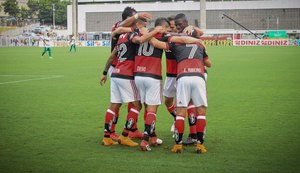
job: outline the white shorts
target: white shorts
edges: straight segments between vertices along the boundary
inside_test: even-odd
[[[139,93],[141,103],[145,103],[148,105],[160,105],[162,102],[162,81],[158,79],[150,78],[152,77],[147,77],[135,76],[135,83]]]
[[[108,70],[108,74],[110,78],[113,71],[115,68],[112,66],[110,66]]]
[[[130,102],[137,101],[139,97],[137,88],[134,82],[134,80],[124,79],[114,77],[112,78],[111,79],[111,88],[110,93],[111,103],[126,103]]]
[[[207,101],[206,84],[204,79],[200,77],[194,76],[186,76],[182,77],[177,80],[177,86],[176,99],[177,107],[187,107],[190,100],[192,100],[195,107],[203,106],[207,107],[208,105]]]
[[[164,91],[163,90],[163,95],[170,98],[174,98],[176,95],[176,77],[169,77],[167,76],[165,80]]]

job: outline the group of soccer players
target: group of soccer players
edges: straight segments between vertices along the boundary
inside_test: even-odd
[[[151,151],[150,145],[154,146],[162,144],[162,140],[157,137],[155,130],[157,111],[158,106],[162,103],[162,95],[165,95],[165,104],[168,110],[174,118],[174,124],[172,130],[174,132],[175,144],[171,151],[177,153],[181,153],[183,143],[188,143],[192,142],[195,146],[198,153],[205,153],[207,149],[203,146],[206,123],[205,117],[207,104],[206,85],[206,67],[211,67],[211,62],[208,58],[204,47],[199,37],[204,33],[198,28],[189,26],[185,15],[181,13],[172,18],[157,18],[155,21],[155,28],[149,31],[146,27],[152,15],[148,13],[137,13],[136,10],[130,7],[126,7],[122,14],[122,21],[115,24],[112,31],[112,45],[111,54],[108,59],[104,69],[103,74],[100,80],[101,86],[107,81],[107,75],[110,75],[111,84],[110,89],[110,104],[106,112],[105,116],[104,137],[102,141],[103,145],[110,146],[118,143],[124,145],[133,147],[138,145],[142,151]],[[120,107],[124,103],[128,103],[128,111],[124,128],[120,136],[116,134],[115,129],[118,120]],[[161,64],[164,49],[166,53],[167,75],[164,90],[162,88],[162,66]],[[190,128],[189,141],[183,142],[184,122],[186,111],[188,113]],[[144,133],[140,132],[137,128],[137,119],[143,104],[144,108]],[[136,138],[142,139],[139,145],[131,139]]]

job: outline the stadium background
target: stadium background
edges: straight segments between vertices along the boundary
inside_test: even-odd
[[[226,18],[222,18],[222,14],[226,14],[242,24],[252,31],[261,35],[267,30],[286,30],[289,35],[289,38],[295,39],[299,38],[300,32],[300,2],[296,0],[278,1],[222,1],[206,1],[206,23],[205,36],[216,36],[241,33],[243,38],[254,38],[248,31]],[[175,15],[182,12],[186,14],[191,25],[200,26],[200,2],[198,1],[193,2],[189,1],[185,2],[181,1],[143,1],[126,1],[120,4],[112,3],[112,1],[107,1],[79,0],[78,11],[78,31],[80,34],[85,33],[93,33],[94,37],[89,39],[99,40],[103,39],[107,39],[107,32],[110,32],[112,25],[117,21],[121,20],[121,14],[123,9],[127,6],[131,6],[141,12],[146,11],[154,15],[154,19],[158,17],[167,17],[171,15]],[[68,6],[68,32],[72,33],[72,6]],[[150,25],[153,26],[154,21],[150,21]],[[113,1],[117,2],[121,1]]]
[[[299,150],[300,137],[299,124],[300,82],[299,73],[300,55],[299,46],[274,47],[267,47],[207,46],[209,55],[213,62],[213,67],[209,71],[209,102],[210,106],[207,116],[208,122],[206,144],[209,151],[206,155],[195,155],[193,147],[187,147],[181,155],[172,154],[169,149],[174,143],[169,130],[172,120],[164,106],[159,106],[159,111],[157,131],[164,141],[163,146],[154,148],[152,152],[147,153],[139,152],[137,148],[130,148],[119,145],[111,147],[105,147],[101,146],[103,131],[104,116],[109,99],[109,82],[104,86],[100,87],[98,82],[110,51],[109,47],[80,47],[76,53],[68,53],[69,48],[63,47],[53,47],[53,59],[41,58],[42,47],[25,47],[21,45],[16,47],[0,48],[0,136],[0,172],[81,172],[103,172],[107,173],[124,172],[141,172],[145,173],[166,172],[206,172],[243,173],[263,172],[267,173],[300,172],[300,167],[298,163],[300,159]],[[79,42],[83,46],[101,46],[103,40],[94,40],[95,35],[103,31],[91,31],[87,41]],[[122,109],[117,131],[121,133],[127,109],[125,105]],[[276,29],[276,13],[270,20],[270,29]],[[261,40],[237,39],[241,42],[274,41],[270,39]],[[95,0],[90,5],[106,5]],[[294,2],[294,10],[299,10],[298,1]],[[290,35],[291,39],[281,39],[282,42],[294,40]],[[232,32],[232,28],[228,27],[225,32]],[[252,38],[248,33],[241,37]],[[116,8],[121,4],[111,2]],[[194,21],[189,13],[191,25]],[[281,31],[281,21],[279,17],[279,28]],[[131,7],[138,3],[129,3]],[[138,128],[143,129],[142,122]],[[117,10],[119,14],[123,7]],[[240,20],[242,24],[247,21]],[[299,28],[292,30],[297,32]],[[126,5],[124,0],[122,5]]]

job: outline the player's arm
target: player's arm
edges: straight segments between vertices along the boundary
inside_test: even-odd
[[[203,54],[204,60],[203,58],[204,64],[205,66],[210,68],[212,66],[212,62],[211,61],[208,57],[205,47],[203,47]]]
[[[190,25],[186,27],[183,31],[183,33],[185,33],[189,35],[192,35],[193,31],[195,30],[197,34],[196,37],[200,38],[204,33],[203,30],[200,29],[200,28]]]
[[[202,44],[202,40],[187,36],[172,36],[171,38],[170,36],[169,42],[174,42],[178,43],[191,44],[198,43]]]
[[[199,37],[202,37],[200,36],[204,35],[204,31],[201,29],[197,27],[194,27],[194,31],[195,29]]]
[[[134,15],[130,17],[129,17],[123,21],[118,24],[118,27],[128,27],[132,25],[135,21],[135,20],[139,19],[143,19],[148,20],[152,19],[152,15],[150,13],[144,12],[140,12],[142,13],[137,13]]]
[[[158,26],[156,27],[151,31],[141,36],[135,36],[132,40],[133,43],[137,44],[141,44],[145,42],[146,41],[150,40],[154,35],[158,33],[163,32],[163,30],[161,26]]]
[[[117,51],[115,48],[107,60],[105,67],[103,71],[102,77],[100,78],[100,82],[99,82],[101,86],[104,85],[107,79],[107,76],[108,70],[112,63],[114,59],[117,55]]]
[[[204,65],[209,68],[210,68],[212,64],[210,59],[208,58],[204,58]]]
[[[114,31],[112,33],[112,37],[117,36],[115,35],[126,33],[134,31],[133,30],[133,28],[129,27],[119,27]]]
[[[152,39],[151,37],[150,44],[156,48],[160,49],[167,50],[169,49],[168,44],[165,42],[163,42],[153,37]]]

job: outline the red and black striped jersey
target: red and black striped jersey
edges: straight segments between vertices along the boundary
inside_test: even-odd
[[[137,32],[131,32],[129,33],[125,33],[120,35],[117,46],[116,46],[118,50],[118,63],[112,73],[111,77],[115,77],[129,79],[133,79],[134,77],[134,60],[136,53],[137,44],[135,44],[131,41],[134,37],[139,35],[139,33]]]
[[[166,62],[166,76],[171,77],[176,77],[177,75],[177,64],[175,56],[170,50],[165,50]]]
[[[157,79],[162,79],[162,66],[161,62],[163,50],[161,49],[156,48],[153,46],[147,41],[142,44],[140,44],[137,50],[136,56],[135,59],[135,66],[134,75],[137,76],[144,76],[151,77]],[[159,40],[163,41],[166,39],[163,34],[156,34],[154,37]]]
[[[183,76],[198,76],[203,78],[204,80],[204,69],[205,71],[204,63],[204,59],[208,57],[205,50],[204,46],[199,44],[185,44],[173,43],[169,43],[170,50],[174,53],[176,59],[177,65],[177,78],[179,78]]]
[[[194,29],[190,35],[192,37],[196,38],[201,39],[200,33],[195,30]],[[206,72],[204,73],[207,73],[207,69],[206,66],[204,71]]]

